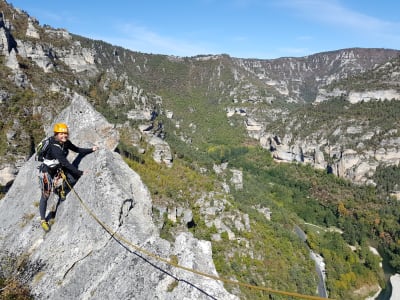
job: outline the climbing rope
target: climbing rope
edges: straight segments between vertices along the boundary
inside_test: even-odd
[[[229,284],[236,285],[256,290],[268,292],[268,293],[280,295],[302,299],[326,300],[328,298],[323,298],[316,296],[306,295],[298,293],[292,292],[283,291],[265,287],[253,285],[220,277],[180,265],[170,260],[161,257],[135,244],[128,240],[108,226],[98,218],[96,214],[92,211],[82,199],[72,186],[71,186],[63,172],[61,172],[61,175],[64,180],[69,188],[75,195],[88,214],[108,233],[114,238],[125,243],[137,251],[150,257],[174,267],[205,277],[219,281]]]

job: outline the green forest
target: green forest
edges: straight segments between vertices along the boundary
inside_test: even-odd
[[[13,10],[2,1],[0,6],[7,15],[14,16],[10,33],[17,39],[61,55],[69,51],[93,50],[97,72],[76,72],[55,54],[47,57],[55,69],[45,73],[32,58],[17,55],[18,65],[26,85],[17,86],[12,70],[5,66],[5,56],[0,54],[0,88],[5,100],[0,102],[0,162],[5,163],[28,160],[34,153],[35,146],[43,138],[44,131],[63,108],[67,107],[74,91],[81,94],[120,131],[120,142],[117,149],[129,166],[138,173],[150,191],[154,206],[189,208],[193,214],[193,224],[189,226],[179,219],[175,223],[154,209],[155,221],[160,223],[160,237],[172,242],[179,231],[191,231],[196,238],[211,241],[215,266],[221,277],[234,279],[252,285],[313,295],[318,282],[314,261],[310,260],[310,250],[322,255],[326,264],[326,284],[330,299],[365,299],[360,291],[378,284],[384,289],[387,283],[380,265],[382,256],[394,272],[400,273],[400,203],[392,194],[399,191],[400,165],[379,164],[371,180],[377,185],[361,185],[300,163],[279,163],[274,161],[269,150],[261,147],[258,139],[249,137],[245,122],[252,118],[263,124],[264,131],[282,137],[288,133],[293,139],[307,142],[308,138],[344,149],[354,149],[359,153],[378,150],[399,137],[400,100],[382,99],[351,104],[344,95],[319,104],[313,103],[319,88],[330,90],[337,88],[346,91],[390,88],[398,90],[399,57],[361,74],[352,68],[341,72],[335,67],[339,60],[312,74],[306,73],[290,78],[291,70],[281,73],[269,70],[285,69],[278,61],[242,61],[223,55],[212,59],[180,58],[134,52],[116,46],[74,35],[68,40],[46,34],[46,27],[40,27],[41,41],[36,41],[26,37],[27,16]],[[132,136],[140,134],[138,127],[146,121],[129,119],[127,111],[153,109],[159,114],[157,118],[173,157],[172,168],[156,163],[151,155],[153,150],[141,136],[139,146],[133,146]],[[214,226],[210,226],[198,201],[203,198],[213,206],[219,204],[229,230],[221,232]],[[11,286],[20,293],[5,295],[10,299],[30,299],[29,290],[11,278],[2,278],[0,272],[0,292]],[[287,299],[282,296],[226,285],[226,289],[247,299]],[[237,189],[230,183],[231,169],[240,170],[243,176],[243,189]],[[248,216],[250,230],[237,230],[232,218]],[[8,268],[18,270],[25,263],[10,257]],[[289,90],[287,95],[275,86],[266,83],[270,78]],[[334,77],[342,79],[320,87],[320,82]],[[305,243],[296,232],[298,227],[308,235]],[[214,166],[227,165],[227,169],[220,173],[214,172]],[[227,117],[227,110],[243,111],[246,115],[237,114]],[[0,186],[0,202],[9,187]],[[258,208],[266,208],[270,213],[269,220]],[[337,159],[323,153],[328,164]],[[304,101],[292,101],[292,95],[302,96]],[[373,51],[364,60],[377,59]],[[370,246],[378,249],[380,257],[371,252]],[[166,111],[174,112],[172,119],[166,117]],[[59,88],[58,93],[50,89],[53,85]],[[358,127],[355,131],[346,132],[350,127]],[[370,133],[372,138],[363,138]]]
[[[364,286],[379,282],[382,286],[386,286],[380,265],[381,259],[369,250],[369,245],[378,248],[381,254],[389,257],[390,264],[398,272],[400,271],[399,232],[400,204],[386,193],[387,185],[386,177],[400,174],[398,168],[381,168],[377,174],[380,178],[376,187],[355,185],[348,181],[306,165],[298,164],[279,164],[273,161],[269,152],[257,146],[225,146],[222,151],[211,151],[209,155],[203,155],[203,162],[208,163],[228,162],[230,167],[243,171],[244,190],[232,190],[232,209],[237,209],[249,215],[252,221],[251,232],[234,232],[251,242],[251,248],[263,258],[255,259],[243,254],[244,249],[234,241],[230,241],[226,235],[221,242],[213,241],[213,255],[218,272],[224,277],[233,276],[250,284],[261,285],[267,282],[269,287],[287,290],[294,290],[311,295],[316,282],[313,263],[304,265],[304,260],[298,260],[299,256],[307,257],[307,250],[294,232],[294,226],[300,226],[307,235],[307,246],[324,257],[326,263],[327,287],[330,297],[341,299],[357,299],[353,292]],[[155,164],[150,157],[141,157],[137,153],[125,158],[129,165],[140,174],[154,195],[155,199],[171,199],[171,201],[186,201],[191,198],[192,206],[201,191],[219,189],[215,185],[213,178],[220,179],[217,174],[206,176],[197,173],[199,160],[195,153],[187,150],[184,143],[174,144],[172,139],[171,146],[174,152],[178,154],[171,169]],[[209,240],[216,228],[207,228],[201,220],[201,216],[197,215],[197,228],[191,229],[197,237]],[[258,206],[267,207],[272,211],[270,223],[254,208]],[[263,299],[265,295],[242,288],[242,293],[249,299]],[[165,236],[173,237],[168,231],[178,230],[177,225],[169,223],[165,228]],[[266,267],[270,271],[262,272]],[[236,255],[231,256],[232,250]],[[280,299],[277,295],[274,299]]]

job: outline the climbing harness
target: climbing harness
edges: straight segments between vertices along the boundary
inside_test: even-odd
[[[64,200],[65,198],[65,187],[64,182],[63,175],[65,176],[61,168],[57,173],[53,181],[53,186],[54,190],[58,192],[59,197]]]
[[[53,189],[53,180],[50,175],[46,172],[39,171],[39,177],[38,175],[39,180],[39,184],[43,193],[47,196],[46,197],[50,196],[50,194]]]
[[[48,198],[52,192],[57,191],[60,197],[61,198],[65,198],[65,188],[64,183],[63,185],[65,175],[62,169],[57,170],[55,176],[53,177],[46,171],[42,168],[46,168],[44,166],[40,166],[39,169],[39,183],[42,191]]]
[[[219,281],[229,284],[236,285],[273,294],[281,295],[296,298],[302,299],[325,300],[329,298],[323,298],[316,296],[306,295],[298,293],[278,290],[260,286],[257,286],[241,282],[219,277],[214,275],[195,270],[191,268],[185,267],[176,263],[171,260],[166,259],[144,249],[128,240],[101,221],[93,211],[86,204],[75,190],[70,184],[65,176],[64,172],[60,172],[61,176],[66,183],[67,187],[73,192],[83,207],[90,216],[108,233],[114,238],[120,242],[123,242],[132,248],[141,253],[174,267],[205,277]]]

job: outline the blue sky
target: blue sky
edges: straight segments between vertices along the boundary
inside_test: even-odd
[[[63,28],[72,33],[103,41],[139,52],[183,56],[193,56],[201,54],[219,54],[224,53],[234,57],[268,59],[282,57],[299,57],[321,52],[354,47],[400,49],[400,1],[396,0],[369,1],[363,0],[204,0],[117,0],[111,1],[63,0],[6,0],[16,7],[24,10],[37,19],[41,25],[46,24],[56,28]]]

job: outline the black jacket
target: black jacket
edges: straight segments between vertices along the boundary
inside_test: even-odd
[[[57,159],[60,165],[60,166],[72,175],[77,178],[81,176],[84,172],[77,168],[66,159],[70,150],[77,153],[84,154],[92,153],[94,149],[90,148],[82,148],[75,146],[72,142],[68,140],[64,143],[58,142],[53,136],[50,139],[49,149],[46,154],[45,157],[46,160],[52,160]]]

